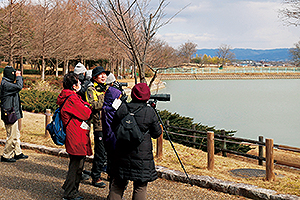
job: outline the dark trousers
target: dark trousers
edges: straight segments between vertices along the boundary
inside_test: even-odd
[[[62,187],[65,190],[63,196],[65,198],[76,198],[78,195],[79,184],[81,179],[81,175],[83,170],[85,158],[85,156],[83,156],[69,155],[70,159],[69,167],[66,179]]]
[[[101,177],[101,173],[106,163],[106,153],[103,141],[103,132],[101,131],[94,131],[94,156],[93,163],[92,167],[91,174],[92,179],[96,181],[97,180]]]
[[[113,179],[110,185],[110,189],[109,194],[107,199],[110,200],[122,200],[124,192],[127,186],[129,181],[127,180],[117,179]],[[133,193],[132,200],[146,200],[147,192],[147,186],[148,182],[133,181]]]

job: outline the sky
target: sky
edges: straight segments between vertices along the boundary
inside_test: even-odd
[[[182,8],[186,7],[168,24],[158,30],[156,37],[165,41],[171,46],[175,48],[186,42],[191,42],[196,43],[198,49],[207,48],[217,48],[224,44],[229,45],[233,48],[267,49],[282,48],[292,48],[300,39],[300,27],[290,26],[286,26],[279,16],[279,9],[283,8],[282,0],[168,0],[169,3],[165,9],[166,17],[172,16]],[[152,4],[157,4],[158,0],[152,0]]]

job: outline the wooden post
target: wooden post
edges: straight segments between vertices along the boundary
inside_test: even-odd
[[[273,145],[273,139],[266,139],[266,180],[269,181],[275,180],[274,167],[274,162]]]
[[[164,131],[162,126],[161,124],[162,131],[162,135],[161,133],[160,137],[157,138],[156,154],[156,158],[161,159],[163,155],[163,133]]]
[[[207,168],[209,170],[213,170],[214,168],[214,132],[212,132],[208,131],[207,134],[207,157],[208,161]]]
[[[263,146],[260,145],[259,147],[259,151],[258,155],[259,157],[263,157]],[[263,166],[261,165],[263,165],[263,160],[261,159],[259,159],[259,165]],[[262,142],[263,142],[264,138],[263,140],[263,136],[259,136],[259,141]]]
[[[222,141],[222,149],[226,150],[227,148],[226,144],[226,140],[227,139],[223,138],[224,141]],[[225,151],[222,151],[222,155],[223,157],[227,157],[227,155]],[[225,137],[225,130],[221,130],[221,135],[224,135]]]
[[[194,123],[192,126],[193,131],[194,130],[196,130],[196,127]],[[193,143],[196,143],[196,137],[193,137]],[[196,146],[197,145],[193,144],[193,148],[196,148]],[[193,136],[196,136],[196,134],[194,131]]]
[[[46,109],[45,117],[46,115],[45,124],[45,135],[46,137],[50,136],[49,132],[46,130],[46,126],[51,122],[51,109]]]

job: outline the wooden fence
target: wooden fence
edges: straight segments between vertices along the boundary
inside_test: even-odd
[[[188,129],[180,127],[170,126],[167,121],[166,125],[167,129],[171,128],[173,129],[185,131],[191,133],[190,135],[178,133],[167,131],[169,135],[175,135],[184,137],[191,138],[183,141],[192,145],[207,146],[207,170],[214,170],[214,154],[216,149],[222,152],[222,156],[227,156],[227,153],[229,153],[249,158],[258,160],[258,165],[263,165],[263,161],[267,162],[266,163],[266,180],[272,180],[275,178],[274,171],[274,163],[300,169],[300,164],[295,163],[291,163],[284,161],[274,160],[274,156],[273,149],[276,148],[282,150],[294,152],[300,152],[300,148],[286,146],[284,145],[273,144],[273,139],[268,139],[264,142],[262,136],[259,136],[258,140],[253,140],[235,137],[225,135],[225,131],[223,129],[220,134],[215,134],[214,132],[210,132],[198,131],[194,129]],[[258,146],[258,156],[235,151],[227,149],[226,146],[227,143],[246,144],[254,145]],[[157,141],[157,152],[156,157],[161,158],[163,153],[162,144],[162,135]],[[196,143],[196,138],[207,139],[207,145]],[[215,141],[221,141],[222,148],[215,147]],[[265,152],[266,156],[263,158],[263,147],[265,147]],[[202,134],[204,136],[198,136]]]

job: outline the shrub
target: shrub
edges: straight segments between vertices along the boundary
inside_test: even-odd
[[[24,69],[23,72],[23,74],[30,74],[39,75],[42,73],[38,70],[34,69]]]
[[[45,81],[41,81],[40,78],[34,77],[24,77],[24,88],[36,90],[49,91],[56,92],[60,92],[62,89],[62,77],[56,77],[50,76],[52,77],[47,77],[46,76]]]
[[[30,112],[40,113],[44,113],[46,109],[51,109],[52,113],[53,112],[59,107],[56,103],[59,93],[55,92],[45,91],[41,91],[35,90],[28,89],[20,91],[20,95],[21,101],[23,109]]]
[[[171,126],[175,126],[184,128],[189,129],[193,129],[193,125],[194,126],[196,130],[201,131],[207,132],[208,131],[212,131],[216,134],[221,134],[221,130],[218,130],[213,127],[206,126],[201,124],[202,123],[195,123],[193,122],[193,118],[180,116],[179,114],[175,113],[173,114],[166,110],[162,110],[164,111],[159,111],[159,115],[160,115],[164,124],[165,124],[168,119],[170,127]],[[170,134],[171,139],[178,143],[185,145],[185,146],[194,147],[194,145],[204,151],[207,151],[207,146],[206,148],[207,143],[206,139],[202,138],[196,138],[196,142],[194,142],[199,144],[197,145],[193,144],[193,139],[182,136],[174,135]],[[244,153],[246,153],[253,148],[248,145],[232,143],[227,143],[227,149]],[[171,128],[167,131],[175,132],[188,135],[192,135],[192,133],[190,132]],[[236,131],[225,131],[225,135],[229,136],[233,136]],[[215,141],[215,147],[220,148],[222,148],[222,142],[220,141]],[[197,133],[196,136],[205,137],[206,137],[206,134],[201,134]],[[215,152],[218,153],[217,149]]]

